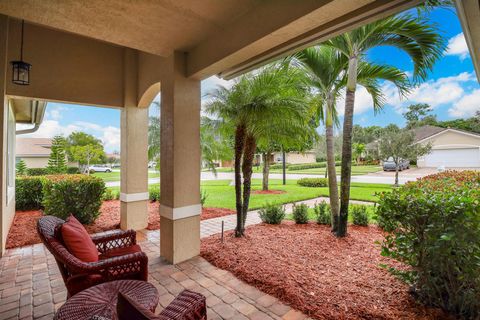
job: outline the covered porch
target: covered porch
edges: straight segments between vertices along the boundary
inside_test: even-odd
[[[278,58],[369,22],[409,8],[421,2],[417,0],[311,1],[196,1],[186,0],[173,3],[100,1],[88,3],[21,0],[0,2],[0,103],[3,107],[0,117],[0,195],[1,199],[0,212],[0,319],[49,318],[66,300],[66,291],[54,260],[42,244],[11,250],[5,250],[6,239],[15,214],[14,154],[15,122],[26,121],[41,125],[41,119],[34,112],[20,117],[21,106],[43,105],[48,100],[121,109],[121,228],[138,230],[140,244],[149,257],[149,279],[157,288],[161,296],[160,308],[166,306],[184,287],[207,295],[209,318],[302,319],[304,315],[236,279],[232,274],[214,267],[199,257],[202,231],[200,219],[200,118],[201,102],[200,81],[214,75],[230,79]],[[148,178],[147,139],[148,107],[158,93],[161,98],[160,231],[143,232],[147,224]],[[480,55],[480,30],[475,22],[480,16],[477,0],[465,0],[457,4],[478,74]],[[24,60],[32,64],[29,86],[20,86],[13,83],[10,61],[17,60],[20,52],[22,21],[25,19]]]

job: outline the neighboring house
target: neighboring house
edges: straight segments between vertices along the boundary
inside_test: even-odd
[[[428,155],[421,157],[417,160],[417,167],[438,167],[443,166],[446,168],[480,168],[480,134],[456,129],[431,126],[423,126],[413,130],[415,134],[415,143],[432,143],[432,150]]]
[[[48,138],[25,138],[17,137],[16,142],[16,162],[23,160],[28,168],[43,168],[47,167],[49,158],[51,151],[52,139]],[[78,166],[78,163],[74,162],[68,162],[67,166]]]
[[[308,151],[304,152],[292,152],[286,153],[286,163],[291,164],[296,164],[315,163],[316,161],[316,153],[313,151]],[[273,161],[276,163],[281,163],[283,160],[283,156],[282,152],[277,152],[273,154]]]

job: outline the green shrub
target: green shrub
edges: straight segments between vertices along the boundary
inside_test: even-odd
[[[44,195],[43,203],[45,214],[52,215],[65,219],[71,214],[77,218],[83,224],[92,224],[100,214],[99,210],[102,202],[102,197],[105,191],[105,183],[101,178],[84,175],[56,175],[54,176],[47,176],[45,180],[43,189]]]
[[[285,217],[285,210],[281,205],[267,204],[265,207],[259,210],[259,214],[262,221],[263,222],[269,224],[280,224]]]
[[[300,224],[304,224],[308,223],[308,206],[305,204],[294,204],[293,206],[293,210],[292,212],[295,223]]]
[[[272,164],[274,165],[270,165],[270,169],[283,169],[283,164]],[[289,168],[290,165],[287,162],[286,164],[286,168]]]
[[[66,171],[67,174],[79,174],[80,172],[78,167],[68,167]]]
[[[44,177],[39,176],[37,177],[17,177],[15,181],[15,190],[16,210],[36,210],[41,209],[42,205],[43,195],[43,185]]]
[[[150,201],[159,201],[160,199],[160,186],[158,185],[153,185],[149,186],[149,197]]]
[[[297,184],[301,186],[308,187],[326,187],[328,184],[328,180],[325,178],[302,178],[298,180],[297,179]]]
[[[201,188],[200,193],[200,202],[202,207],[203,207],[208,197],[208,194],[206,190],[202,190]]]
[[[106,188],[104,193],[102,197],[102,200],[105,201],[114,200],[115,198],[115,193],[111,190],[113,189]]]
[[[39,176],[46,175],[48,174],[48,170],[45,168],[28,168],[27,171],[27,175],[32,176]]]
[[[331,209],[329,205],[324,201],[322,201],[322,202],[318,204],[316,203],[313,209],[316,219],[317,224],[331,225]]]
[[[300,164],[294,165],[290,165],[288,169],[290,171],[295,171],[308,169],[319,168],[325,168],[326,166],[326,162],[318,162],[314,163]]]
[[[368,226],[369,221],[368,217],[367,208],[365,205],[352,205],[351,207],[351,211],[353,220],[353,224],[361,226]]]
[[[480,231],[480,173],[471,171],[469,172],[447,172],[429,176],[395,189],[390,193],[381,193],[377,212],[378,218],[387,234],[382,246],[382,255],[396,259],[411,267],[407,270],[384,266],[393,273],[412,285],[418,298],[426,304],[440,307],[465,319],[480,319]]]

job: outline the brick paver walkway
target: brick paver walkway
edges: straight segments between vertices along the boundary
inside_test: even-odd
[[[219,319],[304,319],[304,315],[253,287],[237,279],[229,272],[216,268],[201,257],[196,257],[178,265],[170,265],[159,258],[159,231],[138,232],[139,243],[149,257],[149,281],[156,286],[160,294],[160,301],[157,311],[159,312],[167,305],[185,288],[200,292],[207,297],[208,318],[212,320]],[[0,319],[52,319],[55,311],[66,301],[66,290],[57,266],[53,257],[40,243],[36,245],[8,250],[5,256],[0,259]],[[210,233],[215,231],[215,224],[211,222],[205,226],[202,223],[202,233]],[[254,216],[249,221],[254,224]]]

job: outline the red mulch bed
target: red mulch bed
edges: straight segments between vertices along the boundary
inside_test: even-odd
[[[37,221],[44,214],[39,210],[34,210],[30,211],[17,211],[7,239],[6,247],[7,249],[40,243],[41,241],[37,234],[36,227]],[[93,224],[85,226],[89,233],[96,233],[120,228],[120,200],[112,200],[110,201],[104,201],[101,207],[101,214]],[[150,202],[148,205],[149,216],[147,230],[156,230],[160,229],[159,212],[159,202]],[[201,220],[209,219],[227,215],[234,214],[232,210],[220,208],[203,208],[201,216]]]
[[[378,266],[382,263],[396,263],[381,256],[379,246],[374,243],[383,239],[382,231],[376,227],[364,227],[350,226],[348,236],[343,239],[336,239],[331,233],[328,227],[314,224],[298,225],[288,222],[277,226],[262,224],[249,227],[244,238],[234,238],[232,232],[227,232],[225,243],[220,243],[218,234],[202,240],[201,255],[217,267],[230,271],[239,278],[263,291],[272,295],[295,308],[316,319],[441,319],[447,316],[440,310],[417,305],[408,292],[408,286]]]
[[[251,192],[254,194],[281,194],[286,193],[285,191],[281,190],[256,190]]]

